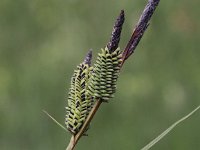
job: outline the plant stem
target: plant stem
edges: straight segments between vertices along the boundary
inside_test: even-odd
[[[75,146],[80,138],[84,133],[86,129],[96,113],[102,102],[102,100],[97,100],[94,105],[88,116],[80,130],[76,135],[72,135],[71,139],[68,146],[66,150],[73,150]]]
[[[74,142],[75,136],[73,134],[72,136],[69,143],[67,148],[65,149],[68,150],[73,150],[75,146],[75,140]]]

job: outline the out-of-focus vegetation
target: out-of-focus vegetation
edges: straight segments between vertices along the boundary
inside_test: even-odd
[[[145,6],[146,0],[125,0],[121,1],[109,0],[96,1],[92,0],[85,1],[77,0],[36,0],[32,1],[22,0],[1,0],[0,5],[0,150],[58,150],[65,149],[71,135],[60,128],[41,112],[44,108],[59,121],[64,123],[66,98],[71,75],[75,66],[79,64],[89,49],[93,48],[95,57],[100,48],[104,47],[108,41],[114,21],[121,9],[125,9],[126,17],[120,47],[124,48],[138,19],[141,12]],[[161,1],[149,27],[134,54],[125,64],[118,83],[118,89],[114,99],[108,104],[103,104],[92,122],[91,128],[88,133],[90,137],[82,137],[76,149],[87,149],[104,150],[140,149],[170,125],[197,106],[200,100],[200,58],[200,38],[199,1],[177,0]],[[160,142],[152,149],[163,150],[175,149],[179,150],[200,149],[200,127],[199,112],[188,120]]]

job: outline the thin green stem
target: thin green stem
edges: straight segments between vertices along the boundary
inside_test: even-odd
[[[67,132],[69,131],[60,123],[47,112],[48,111],[43,110],[44,113],[49,117],[59,126]]]

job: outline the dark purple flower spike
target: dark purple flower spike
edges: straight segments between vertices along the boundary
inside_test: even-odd
[[[123,24],[125,19],[124,10],[121,10],[121,12],[116,21],[114,25],[110,40],[108,44],[107,45],[108,50],[111,52],[115,51],[118,47],[119,41],[120,41],[120,37],[122,29]]]
[[[130,40],[127,45],[123,53],[122,61],[123,59],[122,64],[124,63],[124,62],[134,51],[141,39],[149,24],[149,21],[159,3],[160,0],[149,0],[136,26],[134,30]]]
[[[90,66],[91,66],[92,54],[92,49],[90,49],[86,56],[84,60],[84,63],[89,65]]]

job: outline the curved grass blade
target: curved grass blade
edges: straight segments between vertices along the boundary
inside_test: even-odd
[[[200,109],[200,105],[188,114],[173,124],[167,129],[163,132],[157,137],[152,141],[151,142],[141,149],[142,150],[148,150],[158,142],[164,137],[173,129],[179,124],[184,121],[190,117],[192,116],[190,115],[193,115],[196,111]]]

